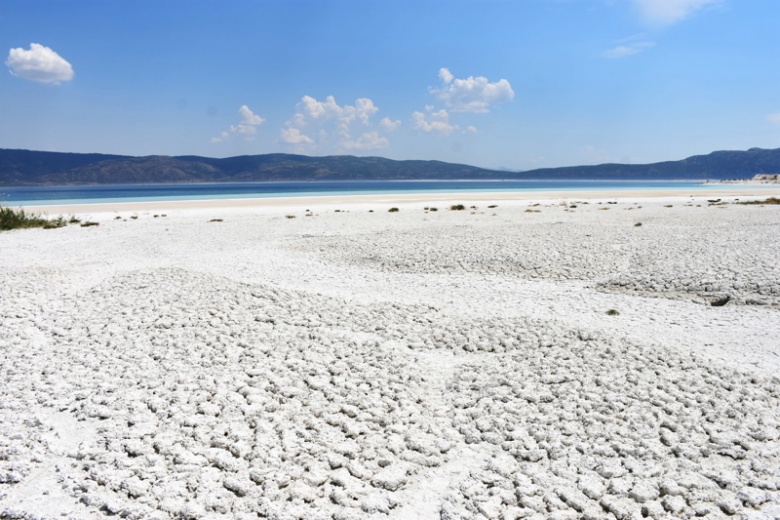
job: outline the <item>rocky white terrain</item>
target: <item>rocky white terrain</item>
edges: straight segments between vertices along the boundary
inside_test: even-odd
[[[653,201],[576,201],[487,205],[459,211],[408,203],[392,214],[382,204],[260,210],[238,209],[178,210],[159,217],[142,211],[92,215],[99,227],[0,232],[0,519],[67,518],[490,519],[779,518],[780,507],[780,207],[661,199]]]

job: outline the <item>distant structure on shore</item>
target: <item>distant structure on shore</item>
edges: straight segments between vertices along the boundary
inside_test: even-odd
[[[718,151],[681,160],[646,164],[609,164],[540,169],[522,172],[491,170],[467,165],[442,162],[413,160],[399,161],[378,157],[333,156],[319,157],[285,154],[270,154],[217,159],[197,156],[156,156],[138,157],[115,155],[66,153],[0,149],[0,186],[20,186],[101,184],[218,183],[329,181],[460,180],[699,180],[753,179],[757,175],[778,176],[767,172],[780,172],[780,149],[752,148],[746,151]]]
[[[712,180],[704,181],[708,184],[737,184],[741,185],[780,184],[780,174],[775,173],[773,174],[762,173],[754,175],[751,179],[734,179]]]

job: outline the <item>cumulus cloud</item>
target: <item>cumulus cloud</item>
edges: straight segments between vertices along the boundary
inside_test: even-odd
[[[630,43],[617,46],[604,52],[604,56],[608,58],[621,58],[637,54],[654,46],[655,42],[645,41]]]
[[[359,98],[352,104],[339,105],[333,96],[327,96],[322,102],[311,96],[304,95],[296,107],[297,111],[291,119],[287,121],[280,134],[281,142],[293,145],[299,150],[304,146],[309,149],[328,145],[332,140],[340,148],[346,150],[361,150],[387,147],[389,143],[385,137],[380,137],[377,131],[370,131],[372,127],[371,118],[380,110],[370,98]],[[352,139],[353,127],[356,123],[366,130],[358,139]],[[383,121],[379,124],[386,129],[390,129]],[[392,127],[395,123],[385,117]]]
[[[650,23],[658,25],[670,25],[678,22],[688,17],[703,8],[718,3],[720,0],[633,0],[634,4],[638,9],[644,18]]]
[[[294,144],[299,145],[303,144],[308,145],[314,144],[314,140],[302,133],[300,129],[292,127],[282,128],[280,136],[283,142],[290,144]]]
[[[767,120],[772,123],[776,124],[780,124],[780,113],[775,113],[767,116]]]
[[[424,133],[430,133],[442,135],[448,135],[459,129],[458,125],[450,123],[449,118],[449,113],[444,109],[434,111],[432,106],[426,106],[426,113],[415,111],[412,115],[412,120],[413,128]]]
[[[502,102],[509,101],[514,98],[514,93],[509,82],[505,79],[501,79],[495,82],[491,82],[485,77],[480,76],[476,77],[470,76],[465,79],[456,79],[447,68],[441,68],[439,74],[442,84],[440,88],[430,89],[433,93],[443,101],[448,108],[455,112],[468,112],[481,113],[488,112],[491,105]]]
[[[380,122],[380,124],[386,131],[392,132],[398,128],[402,124],[400,120],[392,120],[388,117],[384,117]]]
[[[12,75],[29,80],[43,83],[58,84],[64,81],[70,81],[74,76],[72,65],[50,48],[36,43],[31,43],[30,49],[16,48],[11,48],[5,63]]]
[[[218,143],[229,139],[231,135],[238,135],[249,141],[253,140],[256,135],[258,126],[265,122],[265,119],[256,114],[246,105],[242,105],[238,111],[242,121],[235,125],[231,125],[229,131],[222,131],[220,135],[211,139],[211,143]]]

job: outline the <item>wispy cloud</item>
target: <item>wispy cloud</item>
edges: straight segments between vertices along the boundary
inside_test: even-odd
[[[430,89],[443,103],[454,112],[468,112],[481,113],[488,112],[491,105],[498,103],[512,100],[515,94],[509,82],[505,78],[491,83],[486,77],[480,76],[476,77],[470,76],[464,79],[456,79],[452,73],[446,68],[440,68],[439,75],[442,82],[441,87]]]
[[[767,120],[772,123],[776,124],[780,124],[780,112],[772,114],[771,114],[767,116]]]
[[[237,135],[242,137],[248,141],[254,140],[257,131],[256,127],[265,122],[265,119],[256,114],[246,105],[242,105],[238,111],[242,121],[235,125],[231,125],[229,131],[222,131],[220,135],[211,139],[211,143],[218,143],[229,139],[231,135]]]
[[[11,74],[17,77],[42,83],[59,84],[64,81],[69,81],[75,76],[71,64],[50,48],[36,43],[31,43],[29,51],[22,48],[11,48],[5,63]]]
[[[348,140],[341,143],[342,147],[347,150],[366,150],[386,148],[389,146],[389,140],[386,138],[379,135],[376,131],[363,133],[357,140]]]
[[[633,0],[634,4],[646,21],[655,25],[670,25],[679,22],[706,7],[720,3],[720,0]]]
[[[645,50],[653,47],[656,43],[649,41],[640,41],[638,42],[628,43],[616,46],[604,52],[602,56],[613,59],[621,58],[637,54]]]
[[[403,123],[399,120],[392,120],[387,116],[380,121],[380,125],[386,130],[392,132],[396,130]]]

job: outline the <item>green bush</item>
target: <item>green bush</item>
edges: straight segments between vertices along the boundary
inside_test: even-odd
[[[5,230],[32,228],[39,228],[50,229],[66,226],[66,220],[62,216],[52,220],[44,218],[37,214],[31,214],[26,212],[22,209],[15,209],[4,207],[0,207],[0,231]]]
[[[458,210],[458,211],[466,209],[464,205],[462,204],[458,204],[456,205],[452,205],[450,208],[450,210]]]
[[[741,201],[736,204],[751,205],[780,205],[780,198],[771,197],[761,201],[762,200],[748,201]]]

